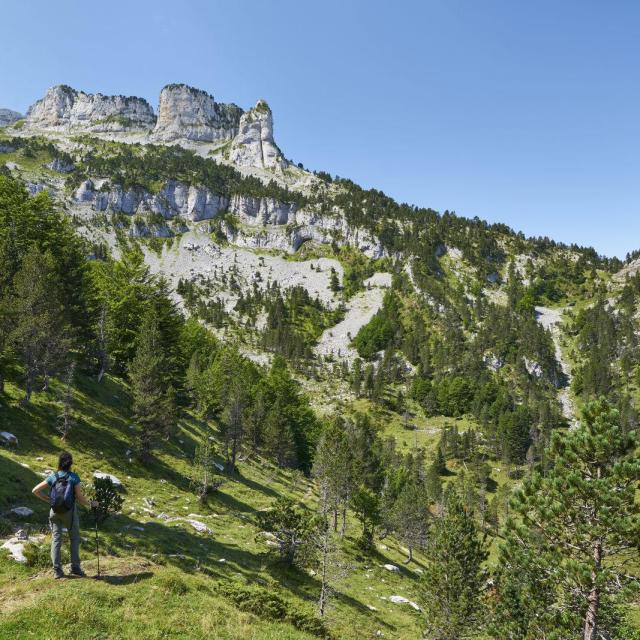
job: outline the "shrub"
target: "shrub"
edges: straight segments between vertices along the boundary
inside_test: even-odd
[[[9,536],[13,533],[13,527],[11,522],[7,519],[3,517],[0,517],[0,537],[4,537]]]
[[[174,574],[169,574],[161,577],[159,581],[161,589],[168,595],[179,595],[177,596],[185,595],[189,590],[189,588],[182,578]]]
[[[103,523],[110,516],[120,511],[123,503],[123,499],[118,493],[112,481],[108,478],[95,478],[89,492],[92,499],[96,501],[98,505],[94,510],[94,514],[99,524]]]
[[[321,620],[312,613],[304,610],[289,602],[273,591],[268,590],[257,585],[244,585],[218,582],[214,589],[221,595],[231,600],[239,609],[253,614],[264,619],[279,621],[283,620],[300,630],[322,638],[331,638],[330,634]]]
[[[23,553],[26,559],[26,565],[30,567],[42,569],[51,567],[50,546],[50,541],[39,544],[33,542],[29,542],[24,545]],[[65,544],[61,550],[61,561],[63,565],[69,563],[69,552]]]

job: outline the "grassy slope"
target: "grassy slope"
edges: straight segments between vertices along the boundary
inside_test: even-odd
[[[54,582],[43,568],[26,568],[2,557],[0,561],[0,638],[47,638],[59,635],[66,623],[74,638],[112,638],[137,636],[144,630],[144,638],[305,638],[312,637],[284,623],[262,620],[241,611],[213,590],[219,580],[258,584],[280,594],[296,608],[312,613],[320,586],[316,579],[303,571],[284,572],[266,553],[268,549],[256,536],[254,511],[268,507],[274,498],[283,493],[312,506],[315,499],[310,484],[303,478],[294,487],[292,477],[261,460],[248,460],[241,464],[242,477],[229,479],[207,507],[200,506],[189,489],[188,472],[196,440],[215,431],[191,415],[180,421],[178,433],[162,446],[154,462],[145,467],[125,456],[132,434],[126,408],[128,404],[127,389],[116,379],[106,379],[102,385],[81,377],[75,403],[80,422],[65,445],[75,456],[77,472],[87,481],[95,470],[116,474],[125,486],[123,513],[107,522],[101,535],[109,580],[104,582],[69,580]],[[369,638],[380,629],[387,638],[418,638],[419,616],[409,606],[387,603],[379,596],[401,595],[415,600],[417,573],[403,566],[400,574],[392,574],[380,566],[387,562],[401,564],[403,553],[393,541],[385,540],[386,548],[370,558],[359,558],[353,542],[359,531],[352,522],[346,546],[354,569],[341,585],[328,624],[337,638]],[[31,498],[30,490],[53,465],[62,445],[53,427],[59,410],[53,394],[36,394],[32,407],[19,408],[20,389],[9,382],[9,403],[0,404],[0,425],[20,438],[17,450],[0,449],[0,465],[10,481],[0,484],[0,513],[14,506],[29,506],[36,511],[30,519],[33,532],[46,524],[46,505]],[[213,530],[213,535],[199,534],[184,521],[169,522],[155,517],[162,512],[174,518],[194,513]],[[91,575],[96,571],[91,538],[83,547],[84,566]],[[153,515],[144,509],[143,497],[154,499]],[[84,516],[84,533],[90,537],[90,518]]]

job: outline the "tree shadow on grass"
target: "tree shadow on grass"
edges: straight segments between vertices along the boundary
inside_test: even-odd
[[[0,484],[0,515],[5,515],[13,520],[15,516],[9,513],[11,508],[19,506],[26,506],[34,511],[34,515],[19,519],[19,523],[39,526],[39,521],[44,526],[49,509],[47,505],[34,497],[31,493],[31,489],[43,479],[29,468],[24,467],[0,450],[0,466],[3,480]]]
[[[148,571],[130,574],[125,576],[109,575],[101,575],[99,579],[102,582],[112,585],[119,586],[130,585],[153,577],[155,573]]]

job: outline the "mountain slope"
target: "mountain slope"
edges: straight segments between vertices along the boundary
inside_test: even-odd
[[[524,236],[505,226],[398,203],[381,192],[292,164],[274,143],[272,110],[261,100],[251,110],[217,103],[208,93],[182,84],[163,88],[157,112],[142,98],[85,94],[65,86],[54,87],[19,120],[0,130],[0,254],[8,268],[0,277],[0,414],[0,425],[18,437],[18,447],[0,450],[13,482],[0,495],[3,511],[29,503],[36,530],[46,514],[27,495],[62,445],[71,448],[84,479],[101,470],[123,481],[125,509],[106,523],[103,537],[109,581],[89,587],[98,604],[97,637],[127,637],[143,628],[146,597],[155,611],[149,637],[164,637],[175,624],[177,637],[306,637],[326,633],[337,638],[419,638],[424,622],[419,606],[429,535],[407,526],[405,489],[418,491],[431,523],[441,518],[451,493],[459,495],[491,553],[485,569],[494,572],[512,493],[523,477],[549,469],[548,448],[553,434],[575,424],[582,405],[604,393],[619,410],[623,429],[635,430],[640,351],[637,347],[639,287],[633,264],[600,256],[592,249]],[[286,496],[304,513],[335,523],[335,598],[326,618],[316,615],[321,586],[316,559],[290,569],[273,559],[273,540],[260,531],[261,515]],[[81,586],[53,583],[40,572],[30,584],[23,581],[48,563],[19,568],[2,559],[0,631],[34,633],[43,626],[39,610],[51,591],[68,594],[75,609]],[[19,319],[35,308],[54,339],[31,369]],[[200,506],[191,479],[203,444],[215,444],[214,478],[225,483]],[[58,437],[66,376],[71,384],[76,425],[65,442]],[[336,465],[321,456],[328,437],[334,438]],[[76,617],[80,637],[96,637],[92,626]],[[335,474],[329,507],[326,485],[327,466]],[[19,525],[15,513],[5,525],[7,538]],[[169,620],[160,619],[165,597]],[[61,625],[67,609],[54,614]],[[362,496],[373,512],[362,512]],[[150,420],[156,431],[142,433]]]

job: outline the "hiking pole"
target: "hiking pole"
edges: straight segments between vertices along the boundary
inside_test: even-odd
[[[97,508],[93,507],[92,509],[94,516],[95,542],[96,544],[97,568],[97,572],[96,579],[100,579],[100,563],[99,548],[98,525],[98,521]]]

